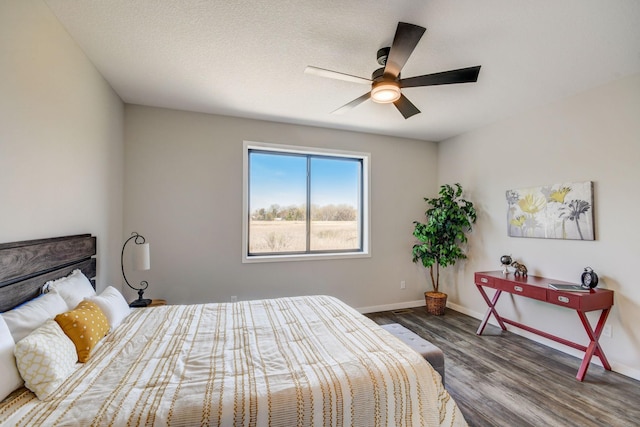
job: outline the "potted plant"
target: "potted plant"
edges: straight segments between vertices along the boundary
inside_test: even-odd
[[[428,314],[443,315],[446,304],[447,295],[439,291],[440,268],[455,264],[457,260],[467,258],[461,246],[467,241],[466,232],[471,231],[472,225],[476,220],[476,210],[471,202],[461,198],[462,188],[457,182],[454,187],[447,184],[440,186],[439,197],[423,199],[431,206],[425,213],[426,223],[414,221],[415,228],[413,234],[420,241],[413,246],[413,262],[421,262],[424,267],[430,269],[430,275],[433,287],[433,292],[425,292],[425,297]]]

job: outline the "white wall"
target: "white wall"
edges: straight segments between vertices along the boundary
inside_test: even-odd
[[[600,341],[614,370],[640,379],[640,286],[638,275],[640,252],[638,227],[640,171],[640,78],[639,74],[515,118],[439,143],[439,183],[460,181],[479,208],[478,225],[471,237],[470,258],[461,269],[448,271],[450,286],[458,292],[452,302],[457,308],[477,316],[487,308],[473,284],[473,271],[499,270],[499,257],[503,254],[511,254],[525,263],[534,275],[578,282],[584,266],[591,266],[600,276],[601,286],[615,291],[614,307],[608,321],[612,326],[612,338],[602,337]],[[507,236],[505,190],[565,182],[589,181],[594,181],[596,241],[575,241],[511,238]],[[502,295],[498,307],[505,315],[545,331],[554,332],[565,338],[584,343],[588,342],[577,315],[572,311],[521,298],[513,298]],[[580,354],[559,344],[542,341],[573,354]]]
[[[98,289],[109,283],[120,283],[119,260],[115,263],[122,235],[123,104],[43,2],[39,0],[2,0],[0,7],[0,242],[35,239],[91,232],[98,237]]]
[[[143,277],[151,283],[147,296],[168,299],[170,303],[229,301],[235,294],[240,300],[306,294],[328,294],[337,296],[353,306],[374,308],[380,305],[418,305],[426,288],[424,270],[411,262],[413,220],[421,218],[425,208],[423,197],[436,192],[436,145],[427,142],[326,129],[127,105],[125,109],[125,235],[137,231],[146,237],[151,246],[151,272],[132,275],[137,284]],[[372,257],[363,259],[307,261],[249,264],[241,264],[242,202],[242,160],[244,140],[358,151],[371,153]],[[400,290],[400,280],[407,281],[407,290]]]

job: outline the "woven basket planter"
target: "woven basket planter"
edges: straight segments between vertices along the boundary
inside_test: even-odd
[[[447,294],[440,292],[424,292],[426,303],[427,313],[434,315],[444,315],[446,306]]]

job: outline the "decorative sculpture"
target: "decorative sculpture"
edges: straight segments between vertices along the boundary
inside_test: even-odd
[[[515,269],[514,274],[516,276],[520,275],[524,276],[528,276],[528,272],[527,267],[523,264],[522,264],[515,261],[510,265]]]
[[[502,273],[506,275],[507,273],[508,275],[508,266],[511,265],[512,261],[512,259],[510,255],[503,255],[502,257],[501,255],[500,261],[502,265],[503,268]]]

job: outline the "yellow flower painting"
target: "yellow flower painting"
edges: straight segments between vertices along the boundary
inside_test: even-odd
[[[593,182],[587,181],[585,182],[556,184],[546,186],[512,190],[507,190],[506,197],[508,208],[507,219],[508,235],[512,237],[522,237],[585,240],[595,240],[593,209]]]

